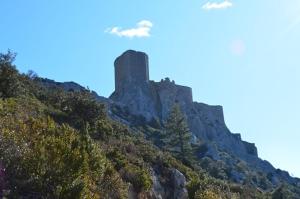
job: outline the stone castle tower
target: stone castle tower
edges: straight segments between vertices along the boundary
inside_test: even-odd
[[[193,102],[192,93],[192,89],[189,87],[178,85],[173,81],[171,81],[167,78],[159,82],[156,82],[149,80],[149,62],[147,53],[128,50],[116,59],[114,63],[115,71],[115,91],[110,97],[113,101],[118,102],[122,105],[127,107],[131,110],[133,114],[146,116],[147,121],[153,118],[157,118],[164,120],[167,116],[174,103],[179,103],[184,108],[192,104]]]
[[[135,85],[144,85],[148,83],[149,81],[149,68],[148,57],[146,53],[129,50],[125,52],[115,60],[114,64],[115,70],[115,91],[119,93],[126,90]]]

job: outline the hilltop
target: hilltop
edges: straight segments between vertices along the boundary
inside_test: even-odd
[[[21,74],[13,64],[14,53],[1,54],[0,66],[0,196],[11,198],[179,198],[299,198],[300,194],[299,179],[290,177],[287,172],[274,168],[271,164],[259,158],[254,144],[243,141],[239,134],[232,134],[226,126],[221,106],[213,106],[193,101],[192,88],[179,85],[167,78],[159,82],[150,81],[148,57],[145,53],[128,50],[115,60],[115,90],[109,98],[102,97],[74,82],[61,83],[39,77],[33,73]],[[186,120],[192,136],[191,143],[193,155],[183,162],[165,142],[166,121],[174,104],[178,104]]]

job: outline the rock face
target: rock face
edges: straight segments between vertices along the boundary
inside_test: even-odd
[[[185,176],[180,172],[176,169],[172,169],[172,180],[174,184],[174,191],[173,198],[176,199],[187,199],[188,197],[188,193],[185,187],[187,183],[186,180]]]
[[[151,173],[153,185],[150,191],[150,198],[157,199],[187,199],[188,197],[188,193],[186,188],[185,187],[187,183],[185,176],[179,171],[173,168],[168,170],[164,172],[169,174],[168,175],[167,179],[163,180],[165,182],[161,182],[160,178],[162,178],[160,169],[152,170]]]
[[[144,116],[148,122],[149,121],[154,118],[164,121],[167,117],[171,109],[175,103],[178,103],[186,116],[190,128],[193,134],[197,137],[206,140],[216,142],[218,147],[225,150],[228,150],[232,153],[240,157],[257,156],[257,150],[254,144],[247,143],[242,141],[240,135],[235,135],[230,132],[226,126],[224,119],[223,110],[221,106],[211,106],[201,103],[193,102],[192,89],[188,87],[175,84],[175,82],[167,78],[159,82],[149,81],[149,68],[148,57],[145,53],[128,50],[115,60],[115,90],[110,99],[120,105],[129,109],[132,114]],[[214,158],[218,158],[217,154]]]
[[[242,141],[240,134],[232,134],[227,127],[224,120],[223,110],[221,106],[213,106],[193,101],[192,89],[188,87],[179,85],[167,78],[159,82],[149,81],[149,68],[148,57],[145,53],[128,50],[115,60],[115,90],[110,97],[111,101],[119,106],[124,107],[131,112],[130,114],[143,116],[148,121],[155,119],[164,122],[174,104],[178,103],[186,117],[191,131],[195,139],[204,140],[207,144],[207,151],[205,156],[209,156],[213,159],[217,160],[221,159],[232,165],[236,164],[240,160],[244,161],[251,167],[262,172],[271,174],[281,179],[283,178],[292,181],[291,177],[289,178],[282,174],[278,174],[273,166],[269,163],[258,158],[257,149],[254,144]],[[220,156],[220,152],[225,152],[229,154],[231,158],[229,162]],[[233,177],[238,176],[236,181],[240,180],[240,176],[233,172]]]
[[[165,120],[166,119],[168,115],[170,110],[175,103],[179,103],[182,108],[182,109],[186,109],[192,105],[193,101],[192,93],[192,89],[188,87],[179,85],[176,85],[174,81],[171,82],[169,78],[164,79],[166,80],[162,80],[159,82],[151,82],[151,83],[155,89],[156,92],[158,97],[158,100],[160,103],[159,117],[163,120]]]

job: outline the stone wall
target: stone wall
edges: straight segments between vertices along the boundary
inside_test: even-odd
[[[115,68],[115,91],[118,92],[123,92],[133,86],[149,83],[149,67],[148,58],[147,54],[144,53],[131,50],[128,50],[116,59],[114,64]]]
[[[164,79],[166,80],[162,80],[159,82],[155,83],[156,91],[158,96],[161,104],[161,119],[164,120],[166,119],[169,113],[171,108],[173,107],[175,103],[179,103],[182,109],[185,110],[193,103],[192,90],[191,88],[184,86],[178,85],[173,81],[171,82],[169,78]]]

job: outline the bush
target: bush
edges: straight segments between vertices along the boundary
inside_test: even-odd
[[[89,139],[86,134],[80,134],[73,129],[66,125],[58,126],[49,117],[48,119],[31,119],[25,122],[21,121],[14,121],[15,126],[8,128],[0,125],[0,131],[2,139],[0,139],[0,161],[6,170],[7,179],[9,179],[8,184],[8,188],[10,191],[10,197],[28,196],[33,197],[46,196],[51,198],[64,197],[78,198],[99,196],[106,194],[107,190],[101,189],[101,185],[103,182],[105,174],[109,168],[109,163],[101,152],[100,148]],[[121,180],[117,183],[112,183],[116,190],[122,189]],[[115,171],[110,169],[110,173],[114,175]]]
[[[131,165],[124,168],[124,176],[125,180],[131,183],[137,192],[147,191],[150,190],[150,189],[152,185],[152,181],[151,177],[148,172],[144,169],[136,167],[132,165]]]
[[[94,127],[97,121],[105,117],[104,106],[104,105],[99,103],[93,98],[89,92],[85,91],[82,91],[78,92],[69,92],[65,100],[62,104],[62,110],[68,114],[69,122],[75,126],[77,128],[81,128],[87,123],[92,127]]]
[[[196,192],[196,194],[195,199],[220,199],[221,197],[216,193],[211,190],[206,190],[203,192],[198,192],[200,191]]]

